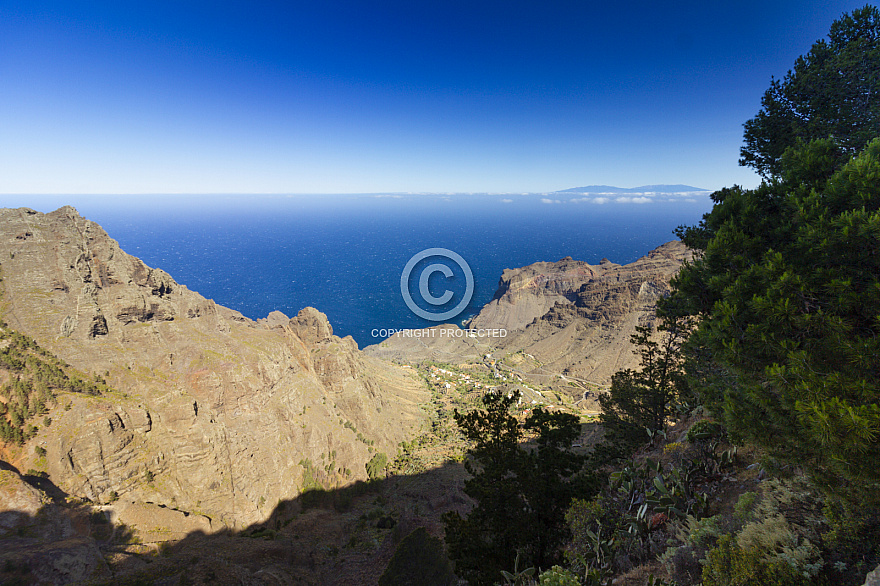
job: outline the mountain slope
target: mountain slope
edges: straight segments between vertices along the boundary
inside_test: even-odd
[[[597,266],[567,258],[554,262],[541,262],[503,272],[495,296],[467,326],[473,329],[506,329],[507,336],[478,338],[440,336],[415,338],[397,335],[364,350],[370,355],[403,361],[436,360],[447,362],[480,361],[489,353],[506,370],[544,385],[575,393],[594,386],[608,384],[612,374],[621,369],[636,367],[638,363],[629,340],[637,325],[653,324],[656,299],[669,291],[669,280],[691,254],[680,241],[672,241],[661,246],[631,264],[621,265],[603,259]]]
[[[62,392],[50,413],[51,427],[39,429],[29,445],[45,446],[45,458],[36,458],[27,448],[18,454],[19,469],[42,468],[64,491],[98,501],[150,502],[186,511],[200,511],[217,523],[235,526],[263,519],[280,499],[292,497],[307,486],[343,484],[366,476],[364,466],[376,451],[391,452],[424,420],[418,405],[429,397],[422,382],[406,371],[362,354],[351,338],[339,339],[322,313],[307,307],[291,320],[276,311],[258,323],[206,299],[126,253],[98,226],[67,206],[46,215],[26,209],[0,210],[0,259],[3,277],[2,315],[10,325],[82,372],[101,375],[114,390],[95,396]]]

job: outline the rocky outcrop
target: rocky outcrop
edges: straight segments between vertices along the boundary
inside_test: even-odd
[[[94,540],[86,537],[75,537],[70,539],[55,541],[39,541],[16,539],[10,540],[4,543],[5,550],[1,559],[12,568],[28,568],[31,579],[28,583],[44,585],[63,585],[88,581],[99,581],[110,578],[109,568]]]
[[[557,262],[540,262],[518,269],[504,269],[494,297],[471,322],[473,328],[494,328],[501,327],[511,330],[521,329],[544,314],[558,303],[569,303],[574,301],[578,286],[596,278],[596,270],[589,264],[567,257]]]
[[[166,274],[125,253],[98,225],[81,217],[73,208],[66,207],[45,215],[28,209],[0,210],[0,267],[3,279],[2,315],[10,326],[36,339],[39,344],[84,373],[102,375],[116,391],[97,397],[64,393],[50,416],[53,424],[32,440],[46,446],[45,469],[61,489],[100,503],[119,497],[121,502],[152,503],[185,513],[199,511],[217,528],[223,525],[238,526],[263,519],[280,499],[291,498],[301,490],[307,472],[328,485],[345,484],[366,476],[364,465],[376,450],[391,453],[423,420],[418,404],[429,398],[423,384],[409,372],[363,354],[351,338],[337,338],[323,313],[308,307],[291,319],[277,311],[257,323],[192,291]],[[24,469],[35,466],[31,455],[19,464]]]
[[[333,334],[332,326],[330,325],[325,316],[314,308],[305,308],[299,312],[295,318],[289,320],[289,326],[294,334],[306,345],[312,345],[329,340]]]
[[[504,348],[510,350],[521,349],[539,361],[542,369],[558,373],[572,379],[605,385],[609,383],[611,375],[620,370],[637,367],[638,360],[629,341],[637,326],[653,326],[655,321],[654,310],[658,299],[671,291],[669,282],[684,260],[690,256],[683,244],[677,241],[661,246],[630,265],[619,265],[609,262],[599,264],[591,278],[576,285],[570,300],[556,302],[548,311],[511,335],[506,339]]]
[[[30,526],[37,514],[47,502],[40,492],[23,481],[18,474],[10,470],[0,470],[0,539],[16,532],[19,528]]]
[[[516,373],[548,386],[558,385],[561,389],[580,393],[584,386],[607,385],[612,374],[622,369],[636,367],[638,362],[629,341],[637,325],[653,325],[656,300],[670,291],[669,280],[691,254],[681,241],[673,241],[659,247],[633,263],[622,265],[604,259],[597,265],[565,258],[555,263],[541,262],[517,269],[503,271],[495,297],[471,321],[468,327],[476,329],[507,329],[507,336],[476,339],[441,337],[414,338],[398,335],[366,350],[369,354],[389,359],[412,361],[427,359],[454,361],[480,360],[488,353],[495,359],[506,357],[505,363]]]
[[[616,323],[641,300],[654,301],[669,290],[669,280],[681,264],[690,254],[681,241],[673,241],[661,246],[629,265],[619,265],[604,259],[596,266],[567,257],[555,263],[540,262],[518,269],[507,269],[503,272],[495,297],[473,319],[470,325],[477,328],[506,328],[511,331],[524,329],[536,320],[559,321],[559,313],[570,307],[580,309],[580,316],[597,325]]]
[[[44,494],[27,483],[17,472],[10,470],[0,470],[0,539],[3,545],[0,551],[0,580],[14,577],[24,583],[23,574],[28,576],[27,583],[46,584],[68,584],[90,579],[109,578],[109,569],[95,541],[86,533],[77,530],[69,512],[53,504]]]

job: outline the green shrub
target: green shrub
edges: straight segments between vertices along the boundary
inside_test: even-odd
[[[752,548],[744,549],[739,546],[733,536],[725,535],[719,539],[717,547],[708,552],[702,575],[704,586],[798,586],[816,583],[814,579],[803,575],[788,563],[781,560],[768,561],[764,555],[768,552]]]
[[[865,574],[880,564],[880,509],[871,506],[857,505],[838,500],[829,500],[822,509],[828,524],[822,538],[824,548],[829,551],[826,557],[829,567],[834,568],[834,579],[836,583],[847,584],[862,584]]]
[[[716,547],[707,553],[703,573],[704,586],[717,586],[758,584],[783,585],[823,583],[824,578],[820,574],[825,564],[817,544],[822,541],[816,530],[823,525],[823,518],[810,487],[803,479],[784,480],[773,479],[762,483],[760,494],[744,493],[736,504],[731,526],[725,530],[726,534],[719,538]]]
[[[574,573],[555,564],[551,569],[544,572],[539,576],[539,582],[540,586],[580,586],[580,580]]]
[[[723,526],[723,518],[719,515],[698,519],[692,515],[688,515],[683,523],[675,523],[673,531],[674,536],[683,545],[669,548],[658,558],[668,573],[678,584],[690,584],[700,582],[702,571],[701,564],[709,548],[713,546],[718,537],[724,533]]]
[[[745,492],[740,495],[737,502],[734,507],[734,516],[738,519],[744,521],[748,518],[754,508],[757,496],[757,493],[753,492]]]
[[[313,490],[323,490],[323,486],[318,478],[318,470],[308,458],[300,460],[299,466],[303,468],[302,484],[300,490],[304,493]]]
[[[382,452],[378,452],[364,465],[369,478],[373,480],[384,477],[386,467],[388,462],[386,454]]]
[[[692,515],[688,515],[683,525],[675,532],[675,536],[684,543],[697,547],[705,548],[713,544],[717,538],[723,534],[722,526],[722,519],[720,515],[698,519]]]
[[[262,528],[255,529],[249,533],[244,533],[241,535],[248,537],[256,539],[272,540],[276,539],[277,532],[265,527],[260,527]]]
[[[686,437],[689,442],[694,443],[701,441],[705,441],[722,438],[726,433],[724,428],[720,423],[709,420],[702,420],[695,423],[688,431]]]

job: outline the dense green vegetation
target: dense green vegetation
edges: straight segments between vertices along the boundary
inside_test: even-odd
[[[663,304],[664,312],[688,312],[701,320],[684,348],[693,358],[691,373],[703,401],[737,437],[754,442],[779,459],[808,469],[816,481],[839,492],[878,493],[880,440],[880,370],[877,365],[880,354],[880,252],[877,247],[880,230],[880,140],[875,140],[841,168],[836,170],[837,150],[831,141],[822,140],[785,153],[784,178],[752,190],[730,189],[716,194],[717,205],[700,226],[681,230],[686,243],[704,253],[676,277],[674,295]]]
[[[751,191],[735,187],[714,193],[715,206],[698,226],[678,229],[682,240],[701,255],[676,276],[673,295],[660,307],[666,315],[698,317],[699,325],[684,348],[691,361],[690,374],[706,405],[724,419],[732,434],[761,446],[776,458],[807,469],[815,481],[828,490],[855,500],[880,495],[880,404],[880,339],[880,250],[880,99],[880,12],[872,6],[845,15],[831,26],[830,43],[818,42],[807,56],[800,58],[782,86],[775,83],[768,92],[782,93],[783,111],[767,106],[746,127],[747,146],[759,119],[767,122],[763,131],[778,150],[772,171],[774,179]],[[799,101],[809,97],[812,111],[800,111]],[[789,117],[810,123],[803,132]]]

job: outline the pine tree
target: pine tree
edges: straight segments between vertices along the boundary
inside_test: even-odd
[[[484,409],[464,414],[455,411],[455,420],[466,437],[474,443],[464,467],[472,477],[465,483],[465,492],[478,502],[465,519],[455,512],[444,515],[447,545],[458,575],[475,585],[497,583],[501,578],[501,571],[511,569],[519,551],[526,565],[549,567],[556,558],[564,536],[564,514],[576,487],[570,480],[584,460],[568,450],[581,431],[576,416],[563,413],[550,413],[538,407],[521,426],[510,410],[520,394],[487,393],[483,398]],[[533,445],[521,446],[527,435],[533,436]]]
[[[654,432],[666,430],[666,421],[676,413],[674,409],[677,399],[688,396],[688,390],[682,369],[682,360],[679,349],[689,329],[688,320],[684,318],[671,317],[662,322],[658,329],[660,341],[653,340],[651,327],[638,326],[631,340],[641,358],[639,370],[626,369],[613,374],[609,393],[600,396],[599,401],[603,411],[600,417],[605,433],[605,440],[596,452],[597,465],[618,458],[627,457],[636,447],[647,442]]]
[[[836,172],[839,150],[832,140],[817,141],[787,152],[782,161],[782,178],[753,190],[732,189],[716,195],[716,206],[699,227],[680,231],[687,244],[702,249],[702,255],[673,280],[674,294],[662,304],[664,312],[695,314],[702,320],[686,346],[691,355],[701,357],[701,367],[693,371],[707,405],[722,417],[732,434],[758,443],[780,459],[806,468],[819,483],[839,493],[877,494],[880,478],[880,232],[880,144],[879,138]]]
[[[832,24],[827,40],[818,40],[806,55],[799,57],[782,81],[774,79],[762,99],[762,108],[755,117],[745,123],[745,144],[741,150],[740,164],[752,167],[766,178],[779,177],[782,172],[782,157],[786,149],[818,139],[831,139],[841,155],[840,164],[859,151],[872,139],[880,134],[880,12],[875,6],[866,6],[843,16]]]

